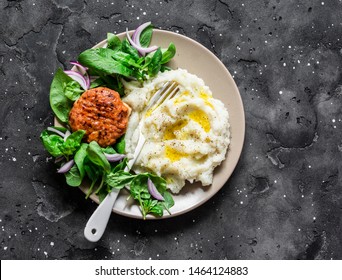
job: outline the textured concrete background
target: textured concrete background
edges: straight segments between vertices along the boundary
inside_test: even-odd
[[[0,105],[0,150],[1,156],[0,211],[0,259],[256,259],[342,259],[342,188],[341,183],[342,129],[342,79],[341,75],[342,49],[342,0],[317,1],[243,0],[173,1],[55,0],[9,1],[1,0],[0,5]],[[122,32],[127,27],[132,30],[139,24],[151,20],[156,27],[181,33],[200,42],[217,55],[234,76],[244,103],[246,115],[246,142],[240,161],[233,175],[220,192],[202,207],[177,218],[159,221],[137,221],[113,214],[103,239],[96,244],[87,242],[83,236],[84,225],[96,207],[91,201],[86,201],[79,190],[67,186],[50,161],[39,140],[39,133],[53,121],[48,99],[49,88],[54,71],[61,65],[69,69],[68,61],[76,58],[79,53],[105,38],[107,32]]]

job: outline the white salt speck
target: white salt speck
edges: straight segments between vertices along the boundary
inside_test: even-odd
[[[137,20],[141,19],[139,18],[141,17],[137,17]]]
[[[300,227],[298,230],[299,231],[301,231]]]
[[[334,119],[332,119],[332,122],[335,123],[337,121]]]
[[[283,64],[284,68],[286,65],[285,61]]]
[[[291,49],[292,48],[290,44],[289,46],[287,47]]]
[[[312,64],[308,63],[307,66],[310,66]]]
[[[300,196],[303,198],[304,198],[304,195]]]
[[[143,12],[143,15],[146,15],[146,12]]]
[[[313,217],[313,220],[316,220],[316,217]]]
[[[243,201],[240,201],[240,204],[243,204]]]
[[[17,161],[17,160],[14,156],[12,159],[14,162]]]
[[[309,165],[308,168],[311,168],[311,165]]]
[[[284,198],[286,198],[286,195],[283,195]]]
[[[44,255],[47,256],[49,254],[45,251],[44,250]]]
[[[50,246],[54,246],[54,242],[50,242]]]
[[[12,61],[12,58],[10,58],[9,61]]]
[[[8,247],[5,247],[2,249],[7,250]]]
[[[297,60],[298,64],[300,64],[300,60]]]
[[[281,91],[279,91],[280,96],[282,94],[284,93]]]
[[[177,240],[179,238],[175,237],[174,240]]]
[[[274,183],[277,183],[277,180],[274,180]]]
[[[324,2],[321,2],[321,5],[324,5]]]

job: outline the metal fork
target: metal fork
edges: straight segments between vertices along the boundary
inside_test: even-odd
[[[112,190],[100,204],[89,219],[85,227],[84,231],[84,235],[86,239],[92,242],[97,242],[102,236],[108,223],[109,219],[111,213],[120,190],[113,188]],[[137,129],[139,129],[139,137],[137,145],[132,159],[128,163],[125,169],[128,172],[132,167],[136,161],[139,156],[142,149],[146,141],[144,136],[141,131],[142,129],[147,112],[151,112],[155,110],[164,103],[177,95],[179,91],[179,86],[177,82],[172,81],[168,81],[157,91],[149,101],[143,113],[143,115],[140,121]]]

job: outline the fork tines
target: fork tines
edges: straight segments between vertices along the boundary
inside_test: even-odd
[[[146,111],[153,107],[155,109],[163,103],[176,96],[176,95],[179,91],[179,86],[177,82],[173,81],[168,81],[163,85],[151,99],[147,107],[146,106]]]

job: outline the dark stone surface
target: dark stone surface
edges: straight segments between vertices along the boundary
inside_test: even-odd
[[[277,0],[247,1],[166,1],[75,1],[57,0],[0,1],[0,74],[1,134],[0,143],[2,176],[0,187],[0,259],[255,259],[342,259],[342,187],[341,183],[342,129],[342,83],[341,70],[342,54],[341,1],[283,1]],[[177,218],[158,221],[137,221],[113,214],[103,239],[96,244],[87,242],[83,236],[84,225],[97,205],[85,199],[79,190],[66,186],[62,177],[55,174],[55,170],[39,140],[39,133],[52,122],[53,118],[48,101],[49,87],[53,73],[60,66],[69,67],[68,61],[77,57],[78,53],[103,39],[108,31],[118,33],[150,20],[156,27],[181,33],[198,41],[215,53],[233,74],[243,99],[246,115],[246,141],[240,161],[233,175],[220,192],[202,207]]]

